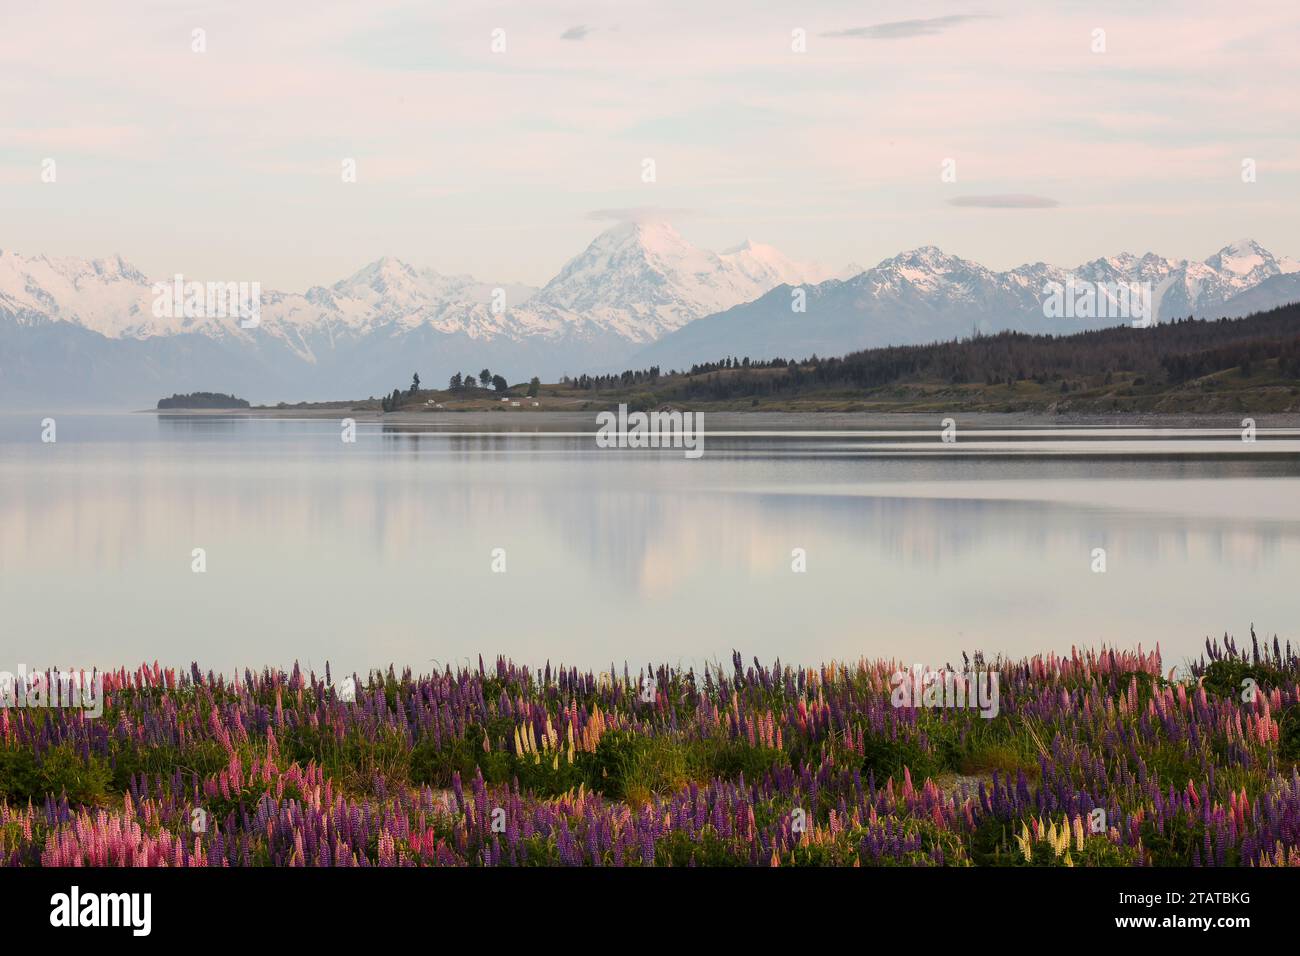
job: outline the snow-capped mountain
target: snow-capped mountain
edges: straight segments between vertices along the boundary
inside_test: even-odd
[[[171,287],[173,276],[150,279],[121,258],[86,260],[72,258],[24,257],[12,251],[0,251],[0,314],[21,323],[66,322],[111,338],[147,338],[196,332],[215,337],[231,335],[253,338],[227,316],[155,315],[156,282]],[[390,323],[407,328],[427,322],[445,327],[473,314],[473,306],[490,304],[494,286],[466,276],[443,276],[432,270],[418,271],[394,258],[383,258],[328,288],[316,287],[303,294],[287,294],[261,288],[261,326],[270,333],[284,335],[324,328],[363,334]],[[536,290],[518,283],[501,286],[514,301],[525,302]]]
[[[522,322],[543,323],[547,321],[577,327],[586,322],[636,343],[648,343],[698,318],[756,298],[778,284],[818,281],[826,275],[822,268],[795,262],[774,248],[749,241],[720,255],[687,242],[668,222],[623,222],[601,233],[581,255],[575,257],[514,316]]]
[[[899,254],[847,280],[832,280],[804,287],[805,312],[795,311],[795,290],[781,286],[754,301],[697,321],[659,340],[634,356],[631,365],[679,368],[725,356],[761,358],[843,354],[852,350],[887,345],[915,344],[1010,329],[1056,334],[1131,322],[1131,317],[1055,318],[1043,307],[1051,283],[1149,283],[1156,321],[1177,317],[1238,315],[1249,294],[1250,309],[1268,308],[1296,300],[1294,277],[1300,270],[1300,261],[1277,257],[1249,239],[1229,244],[1202,262],[1126,254],[1096,259],[1071,270],[1038,262],[1000,273],[928,246]]]
[[[127,334],[153,335],[148,279],[119,256],[107,259],[52,258],[44,256],[24,257],[11,250],[0,250],[0,315],[22,324],[46,322],[67,322],[109,337],[118,337]]]
[[[664,222],[621,223],[600,234],[541,289],[417,269],[392,257],[380,259],[332,285],[294,294],[261,289],[260,321],[252,328],[226,316],[155,314],[155,281],[120,258],[88,260],[0,253],[0,399],[13,407],[58,402],[143,405],[176,391],[234,391],[255,401],[339,398],[384,393],[419,371],[426,383],[487,366],[512,380],[652,365],[675,369],[728,355],[762,358],[838,354],[876,345],[918,343],[1010,329],[1061,334],[1129,320],[1051,317],[1042,305],[1048,284],[1077,281],[1150,283],[1160,318],[1241,314],[1296,300],[1300,285],[1300,261],[1276,257],[1249,239],[1232,243],[1202,262],[1120,254],[1065,269],[1039,262],[1000,273],[928,246],[905,252],[847,277],[791,260],[772,247],[749,241],[719,254],[694,246]],[[804,312],[793,309],[795,287],[806,299]]]
[[[816,283],[833,278],[845,278],[858,273],[861,269],[850,266],[838,271],[830,269],[818,264],[802,263],[790,259],[773,246],[747,239],[740,244],[719,254],[722,259],[730,263],[765,289],[781,283]]]
[[[794,262],[772,247],[750,242],[720,255],[692,245],[665,222],[620,223],[602,233],[540,290],[516,283],[492,283],[415,268],[395,258],[381,258],[335,284],[294,294],[260,288],[260,320],[252,328],[227,315],[155,315],[156,281],[170,286],[173,276],[147,277],[119,257],[105,260],[51,259],[0,251],[0,331],[9,347],[0,358],[0,394],[9,400],[38,397],[43,383],[69,377],[46,373],[51,362],[94,361],[98,384],[86,393],[111,400],[125,394],[132,403],[172,390],[241,388],[252,397],[266,400],[333,397],[386,391],[418,369],[430,383],[457,371],[486,364],[510,377],[552,376],[620,362],[637,348],[700,317],[755,298],[779,283],[819,281],[826,270]],[[116,363],[126,363],[121,388],[109,385]],[[177,354],[205,357],[182,362]]]
[[[302,297],[316,309],[303,310],[309,323],[327,312],[336,315],[351,328],[362,331],[390,324],[409,329],[426,323],[444,331],[472,330],[486,337],[504,331],[503,323],[492,322],[479,313],[494,314],[490,307],[496,290],[501,290],[503,302],[524,303],[537,291],[534,287],[516,283],[495,285],[462,275],[446,276],[431,269],[418,270],[397,259],[387,257],[376,261],[327,289],[313,288]]]
[[[1128,254],[1094,260],[1072,271],[1075,276],[1100,281],[1149,282],[1158,298],[1158,319],[1193,315],[1204,317],[1222,314],[1221,308],[1235,296],[1256,287],[1269,278],[1300,271],[1300,260],[1276,257],[1251,239],[1241,239],[1226,246],[1202,262],[1169,259],[1149,253],[1139,258]]]

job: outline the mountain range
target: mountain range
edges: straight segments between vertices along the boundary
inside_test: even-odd
[[[1075,278],[1151,282],[1159,291],[1159,316],[1242,314],[1300,298],[1300,262],[1276,257],[1249,239],[1233,243],[1202,262],[1123,254],[1090,262],[1072,271],[1038,263],[999,273],[928,246],[905,252],[870,269],[839,271],[792,260],[773,247],[749,241],[719,254],[694,246],[665,222],[626,222],[605,230],[542,287],[446,275],[386,257],[331,285],[291,294],[262,289],[259,323],[245,329],[236,317],[155,315],[156,280],[170,285],[172,277],[147,277],[119,256],[106,259],[50,258],[0,250],[0,399],[9,407],[151,406],[162,395],[199,390],[230,392],[261,402],[350,398],[385,393],[418,371],[428,385],[486,366],[512,380],[655,365],[668,370],[730,355],[760,358],[837,354],[874,345],[918,343],[1010,328],[1065,333],[1117,320],[1046,319],[1041,302],[1045,283]],[[791,310],[795,287],[806,297],[806,311]]]
[[[1132,321],[1136,317],[1051,318],[1043,307],[1044,289],[1069,283],[1149,284],[1155,321],[1187,317],[1240,316],[1300,299],[1300,261],[1276,257],[1248,238],[1230,244],[1202,262],[1165,258],[1149,253],[1138,258],[1128,253],[1093,260],[1071,270],[1038,262],[1000,273],[928,246],[904,252],[848,279],[833,279],[805,288],[805,312],[792,310],[792,288],[776,287],[756,300],[704,318],[662,338],[634,355],[631,366],[685,367],[704,358],[832,356],[875,346],[919,344],[1008,330],[1063,335]]]

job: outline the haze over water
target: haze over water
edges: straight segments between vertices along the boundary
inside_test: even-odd
[[[1068,652],[1072,645],[1161,646],[1167,668],[1198,652],[1209,634],[1300,638],[1300,440],[1271,437],[1247,453],[1232,436],[1124,433],[1096,436],[1045,429],[1028,436],[961,432],[957,446],[940,445],[936,420],[912,436],[882,435],[843,417],[817,435],[791,433],[828,424],[825,418],[786,416],[773,425],[712,415],[703,458],[689,462],[676,450],[599,450],[590,433],[595,415],[576,422],[526,415],[523,433],[492,431],[500,416],[444,415],[434,427],[359,422],[356,444],[341,443],[338,419],[58,415],[58,443],[41,444],[39,416],[0,416],[0,597],[5,635],[1,666],[119,666],[151,661],[223,671],[274,664],[365,670],[393,662],[415,668],[505,654],[523,662],[590,666],[727,660],[732,652],[791,663],[884,656],[933,664],[960,663],[961,652]],[[491,572],[494,548],[506,549],[506,574]],[[1092,572],[1094,548],[1106,548],[1107,573]],[[190,570],[194,548],[206,549],[206,573]],[[807,573],[790,570],[794,548],[806,551]]]

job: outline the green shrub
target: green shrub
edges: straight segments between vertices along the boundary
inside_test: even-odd
[[[1266,664],[1250,664],[1244,661],[1233,659],[1213,661],[1205,670],[1203,685],[1207,692],[1239,699],[1243,690],[1242,682],[1249,678],[1265,690],[1289,682],[1286,674]]]
[[[108,800],[112,773],[106,761],[94,754],[85,759],[69,744],[65,743],[50,748],[38,754],[31,750],[0,749],[0,797],[8,802],[43,801],[47,795],[57,797],[65,795],[71,803],[86,805],[105,804]]]

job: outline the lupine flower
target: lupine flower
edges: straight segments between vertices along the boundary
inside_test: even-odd
[[[357,682],[356,702],[343,703],[316,674],[265,670],[230,680],[192,666],[185,675],[153,665],[105,674],[105,719],[58,711],[0,710],[0,747],[28,749],[40,764],[56,748],[105,765],[154,749],[224,753],[223,764],[210,774],[184,770],[130,777],[114,811],[51,793],[0,805],[0,865],[245,866],[257,859],[284,866],[523,865],[539,854],[566,865],[700,863],[703,840],[736,862],[760,866],[805,862],[813,850],[840,864],[970,865],[972,835],[991,820],[1011,832],[1002,861],[1035,862],[1034,845],[1047,844],[1054,863],[1151,863],[1154,846],[1181,846],[1180,857],[1155,861],[1196,865],[1296,865],[1300,850],[1300,776],[1283,757],[1284,716],[1300,703],[1300,665],[1290,647],[1254,643],[1245,655],[1227,638],[1191,667],[1193,683],[1166,683],[1159,651],[1076,650],[1015,661],[974,662],[1001,674],[1000,716],[1031,738],[1038,766],[989,774],[972,787],[946,790],[930,775],[949,746],[965,747],[980,717],[969,712],[890,706],[890,679],[900,662],[863,660],[802,669],[733,660],[734,675],[647,668],[658,694],[655,706],[642,705],[630,676],[549,666],[539,674],[499,657],[494,666],[417,677],[392,670]],[[766,756],[760,774],[693,780],[652,793],[638,808],[587,788],[612,786],[596,769],[604,736],[614,731],[689,746],[700,743],[746,748]],[[439,787],[390,779],[382,772],[342,773],[337,753],[362,752],[380,738],[435,755],[472,740],[476,751],[514,761],[505,778],[489,783],[476,765],[467,791],[455,770]],[[1212,666],[1237,661],[1282,674],[1250,702],[1205,687]],[[1178,754],[1193,779],[1164,779],[1156,753]],[[191,832],[191,812],[219,807],[205,833]],[[789,809],[807,810],[806,830],[790,832]],[[509,727],[495,749],[487,728],[500,719]],[[882,751],[909,755],[901,764],[878,763]],[[492,824],[497,806],[507,811],[504,832]],[[1092,811],[1103,810],[1105,827],[1092,832]]]

